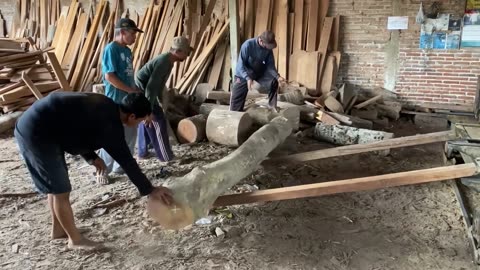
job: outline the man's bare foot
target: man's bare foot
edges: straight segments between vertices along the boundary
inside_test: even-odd
[[[100,185],[105,185],[109,184],[110,180],[108,176],[109,175],[96,175],[96,182]]]
[[[63,228],[60,226],[53,226],[50,235],[52,240],[58,239],[67,238],[67,235]]]
[[[70,239],[68,241],[68,248],[72,250],[93,250],[100,249],[104,247],[102,243],[93,241],[88,239],[88,238],[81,236],[83,237],[79,240],[74,242]]]
[[[68,237],[68,236],[61,226],[60,229],[56,228],[52,229],[51,234],[51,238],[52,240],[63,239],[67,239]],[[78,231],[83,234],[89,231],[87,228],[79,228]]]

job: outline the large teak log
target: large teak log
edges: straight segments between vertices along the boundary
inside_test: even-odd
[[[224,110],[214,109],[208,116],[206,127],[206,134],[209,141],[224,145],[237,147],[242,144],[247,139],[250,134],[252,126],[252,120],[248,114],[244,112],[228,111]]]
[[[287,120],[283,117],[277,117],[254,133],[246,142],[231,154],[213,163],[195,168],[191,172],[184,176],[179,178],[169,178],[164,185],[172,190],[175,203],[169,207],[163,204],[158,200],[149,197],[147,208],[152,218],[156,219],[165,229],[179,229],[191,224],[196,220],[207,215],[209,210],[217,198],[234,185],[253,172],[256,168],[266,157],[269,153],[285,140],[292,131],[291,127]]]

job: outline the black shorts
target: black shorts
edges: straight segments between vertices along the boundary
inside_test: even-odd
[[[40,193],[49,194],[59,194],[69,192],[71,191],[71,185],[68,175],[68,171],[63,149],[53,143],[46,143],[41,141],[23,137],[19,131],[16,128],[14,133],[20,153],[24,160],[36,188]]]

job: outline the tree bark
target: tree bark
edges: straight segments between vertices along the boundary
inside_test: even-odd
[[[322,123],[318,123],[315,128],[314,133],[314,137],[317,139],[338,145],[347,145],[367,143],[387,139],[393,138],[393,133],[390,133],[365,129],[336,125],[326,125]]]
[[[245,143],[232,153],[222,159],[207,165],[198,167],[183,177],[177,177],[168,179],[164,185],[172,190],[175,204],[171,206],[167,206],[155,199],[149,197],[147,208],[151,217],[158,221],[165,229],[179,229],[191,224],[196,220],[208,214],[208,211],[218,197],[234,185],[253,172],[256,168],[266,157],[269,153],[285,140],[292,131],[292,128],[285,117],[277,117],[254,133]]]
[[[247,113],[214,109],[209,115],[206,124],[206,134],[209,141],[224,145],[236,147],[242,144],[247,139],[251,132],[253,121]]]

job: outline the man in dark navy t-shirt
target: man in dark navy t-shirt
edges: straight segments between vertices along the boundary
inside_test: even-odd
[[[98,247],[100,244],[83,237],[75,226],[73,213],[69,199],[71,187],[64,155],[65,152],[75,155],[80,155],[90,164],[96,167],[97,173],[101,174],[105,169],[105,162],[94,152],[102,147],[119,163],[142,196],[150,195],[161,200],[168,205],[172,200],[170,191],[164,187],[154,187],[142,172],[129,150],[124,137],[123,126],[135,127],[151,113],[151,107],[149,102],[142,94],[136,93],[128,94],[119,105],[103,95],[95,94],[58,92],[53,93],[38,101],[21,116],[16,125],[15,135],[21,154],[31,175],[35,186],[39,192],[47,194],[52,217],[52,238],[61,238],[68,237],[68,248],[88,249]]]

